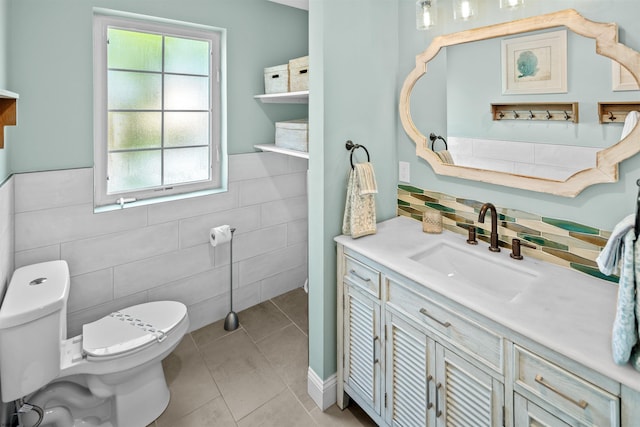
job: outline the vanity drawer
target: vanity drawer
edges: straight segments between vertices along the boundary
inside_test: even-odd
[[[345,275],[344,277],[349,279],[351,283],[379,299],[380,297],[380,273],[373,269],[345,255]]]
[[[571,373],[563,368],[552,363],[516,345],[514,349],[514,363],[515,389],[527,391],[573,418],[585,426],[616,427],[620,426],[619,417],[619,398]]]
[[[463,317],[395,281],[388,279],[387,284],[387,305],[415,319],[421,324],[437,332],[456,346],[468,352],[475,358],[501,374],[504,372],[503,366],[504,342],[503,337],[497,335],[471,320]]]

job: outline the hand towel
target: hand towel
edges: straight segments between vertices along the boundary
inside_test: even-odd
[[[625,120],[621,136],[621,140],[627,137],[630,132],[634,129],[640,118],[640,113],[637,111],[630,111],[625,118]]]
[[[348,184],[344,216],[343,221],[343,234],[356,238],[376,233],[376,223],[375,200],[374,195],[377,191],[374,172],[370,163],[356,164],[350,172]]]
[[[445,164],[449,164],[453,165],[454,163],[453,157],[452,157],[451,153],[447,150],[441,150],[443,151],[438,151],[434,153],[440,158],[440,160]]]
[[[621,253],[623,239],[629,230],[633,229],[635,224],[635,214],[631,214],[625,218],[615,226],[604,248],[596,259],[596,261],[600,270],[603,274],[610,275],[619,271],[618,265]]]
[[[374,194],[378,192],[373,167],[371,163],[367,162],[368,163],[358,163],[354,165],[355,172],[358,180],[359,191],[359,195]]]
[[[626,364],[630,359],[633,351],[634,355],[632,364],[637,364],[637,348],[634,349],[638,341],[638,330],[636,314],[638,310],[636,298],[636,283],[640,276],[640,242],[635,242],[635,230],[628,230],[624,237],[622,266],[618,291],[618,296],[615,316],[612,333],[612,347],[613,359],[616,364]]]

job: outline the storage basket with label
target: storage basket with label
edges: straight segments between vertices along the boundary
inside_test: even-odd
[[[305,57],[296,58],[289,61],[289,88],[290,92],[305,91],[309,89],[309,56],[303,56]]]
[[[288,63],[276,66],[264,68],[265,94],[289,92],[289,78]]]
[[[308,152],[308,119],[301,119],[289,121],[276,122],[275,141],[275,145],[279,147],[301,151]]]

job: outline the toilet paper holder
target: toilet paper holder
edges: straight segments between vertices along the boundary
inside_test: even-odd
[[[231,243],[233,239],[235,229],[227,224],[211,228],[209,234],[209,241],[211,246],[215,247],[223,245],[227,243]]]
[[[233,239],[233,234],[236,230],[236,228],[234,227],[230,227],[231,236]],[[212,232],[210,235],[212,240],[215,240],[215,236]]]

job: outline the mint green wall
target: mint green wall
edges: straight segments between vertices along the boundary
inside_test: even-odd
[[[7,59],[8,37],[8,27],[7,23],[8,7],[8,0],[0,0],[0,89],[15,91],[8,87],[6,75],[8,66]],[[10,171],[8,163],[8,153],[10,142],[11,128],[7,127],[5,131],[5,148],[0,151],[0,184],[10,175]]]
[[[289,59],[308,54],[308,13],[264,0],[136,0],[8,0],[10,5],[8,16],[11,40],[10,62],[8,68],[8,79],[12,91],[19,93],[19,125],[12,134],[10,157],[12,172],[21,172],[93,166],[92,77],[92,7],[99,7],[226,28],[228,37],[228,145],[230,154],[254,152],[253,144],[274,142],[274,121],[306,117],[306,106],[276,105],[261,104],[252,97],[264,91],[263,67],[286,63]]]
[[[376,198],[378,220],[386,219],[395,215],[397,173],[396,168],[396,129],[397,115],[395,83],[397,71],[397,0],[311,0],[309,16],[310,68],[310,94],[309,231],[309,365],[319,377],[326,379],[336,372],[336,256],[333,238],[341,233],[342,219],[349,168],[349,153],[345,148],[345,141],[349,139],[368,148],[375,169],[379,192]],[[358,150],[356,160],[363,161],[366,157],[363,150]]]
[[[611,72],[611,59],[595,53],[595,44],[594,40],[567,31],[567,79],[569,83],[567,93],[520,95],[502,95],[501,81],[502,67],[500,37],[446,48],[447,66],[446,82],[447,92],[447,118],[446,135],[450,136],[492,139],[594,147],[609,147],[620,139],[622,125],[602,126],[599,122],[597,103],[602,100],[613,101],[635,100],[639,97],[636,91],[612,91]],[[489,103],[516,102],[579,102],[579,123],[559,121],[548,123],[529,123],[507,121],[497,122],[492,119]],[[420,92],[423,96],[412,96],[412,101],[429,103],[429,92]],[[428,129],[420,129],[424,132],[430,133]],[[433,76],[427,75],[424,80]]]
[[[514,189],[506,187],[467,181],[455,178],[436,176],[426,162],[416,157],[414,144],[406,135],[402,127],[398,125],[397,138],[398,160],[409,162],[411,167],[411,183],[417,186],[458,196],[489,201],[497,204],[548,216],[566,219],[610,230],[621,218],[634,211],[637,191],[636,181],[640,176],[640,155],[623,162],[620,168],[620,181],[612,184],[601,184],[590,187],[574,198],[567,198]],[[475,27],[571,8],[575,9],[588,19],[604,22],[617,22],[620,30],[620,41],[640,52],[640,30],[636,20],[640,13],[640,2],[632,0],[611,0],[607,1],[585,0],[576,1],[562,0],[552,2],[544,0],[527,0],[524,8],[511,12],[499,10],[497,0],[480,0],[481,15],[475,20],[468,23],[455,23],[443,20],[435,31],[418,32],[411,23],[415,15],[413,2],[403,0],[399,4],[399,22],[407,24],[399,26],[398,92],[406,76],[415,65],[415,55],[425,49],[436,35],[454,32]],[[442,91],[430,99],[429,105],[420,109],[421,117],[433,117],[432,126],[440,132],[445,132],[446,106],[443,101],[445,95]],[[434,67],[428,70],[434,76],[443,77],[444,67]]]

